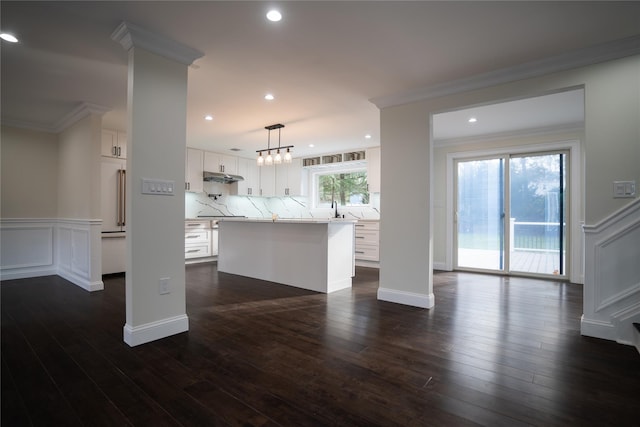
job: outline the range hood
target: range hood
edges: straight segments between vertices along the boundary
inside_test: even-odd
[[[221,172],[211,172],[205,171],[203,174],[203,180],[206,182],[215,182],[219,183],[230,184],[238,181],[242,181],[245,179],[241,176],[237,175],[233,175]]]

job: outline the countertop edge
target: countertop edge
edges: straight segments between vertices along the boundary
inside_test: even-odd
[[[242,222],[265,223],[277,223],[290,224],[294,223],[299,224],[354,224],[358,222],[357,220],[353,219],[312,219],[301,219],[279,218],[275,220],[270,219],[266,218],[220,218],[218,223],[231,222]]]

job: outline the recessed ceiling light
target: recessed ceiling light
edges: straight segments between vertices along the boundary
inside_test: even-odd
[[[310,149],[311,148],[315,147],[315,145],[313,144],[309,144]]]
[[[282,18],[282,16],[280,12],[276,10],[270,10],[266,15],[267,19],[273,22],[277,22],[281,20]]]
[[[18,40],[14,35],[7,33],[1,33],[0,36],[0,38],[6,41],[14,43],[19,41]]]
[[[211,115],[207,115],[203,118],[208,121],[212,121],[213,120],[213,116]]]
[[[471,123],[475,123],[477,122],[477,118],[473,117],[472,117],[468,119],[468,122]]]
[[[270,101],[275,99],[274,95],[269,93],[264,96],[265,101],[266,100],[269,100]]]
[[[373,137],[369,134],[366,134],[365,137],[365,139],[370,139]]]

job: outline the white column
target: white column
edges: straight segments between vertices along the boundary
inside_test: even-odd
[[[127,244],[126,297],[126,323],[124,327],[124,340],[131,347],[188,330],[185,295],[184,232],[184,187],[186,130],[187,67],[203,54],[190,48],[127,23],[123,23],[114,31],[112,38],[121,43],[129,53],[128,96],[126,211]],[[174,182],[172,195],[142,194],[142,178]],[[163,283],[168,283],[169,294],[163,291]]]

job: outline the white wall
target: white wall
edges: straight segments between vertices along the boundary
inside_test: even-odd
[[[59,167],[58,184],[58,217],[62,218],[85,219],[91,219],[100,218],[101,213],[100,204],[100,142],[101,120],[99,116],[91,114],[62,131],[59,136],[59,144],[58,163]]]
[[[378,297],[384,300],[429,308],[434,304],[432,288],[432,248],[430,199],[431,199],[431,175],[432,151],[430,145],[429,110],[415,104],[409,104],[381,110],[381,192],[384,196],[381,200],[380,251],[380,287]]]
[[[100,116],[90,113],[58,135],[5,127],[2,128],[2,212],[1,230],[2,250],[0,273],[3,279],[11,279],[56,274],[89,291],[101,290],[104,286],[101,279],[99,158],[100,154],[99,132],[101,125]]]
[[[1,133],[1,162],[0,217],[5,218],[57,218],[58,204],[58,138],[55,134],[26,130],[12,127],[2,126]]]
[[[184,248],[184,190],[185,162],[187,66],[142,49],[129,50],[128,127],[126,202],[129,209],[126,213],[127,229],[126,320],[124,331],[125,342],[133,346],[189,329],[186,314]],[[173,196],[151,195],[141,194],[142,178],[169,180],[177,184]],[[159,281],[165,278],[169,281],[170,294],[159,294]]]
[[[381,256],[380,287],[417,294],[427,298],[432,296],[432,280],[430,270],[433,258],[432,243],[433,232],[430,227],[432,202],[430,190],[432,173],[430,152],[430,114],[473,105],[533,96],[570,87],[585,86],[585,124],[584,157],[585,220],[588,225],[594,223],[628,203],[626,199],[612,199],[612,184],[613,180],[640,180],[640,55],[468,92],[381,109],[382,193],[386,195],[381,201]],[[411,170],[415,178],[407,180],[405,170]],[[433,186],[442,186],[446,183],[434,180]]]

